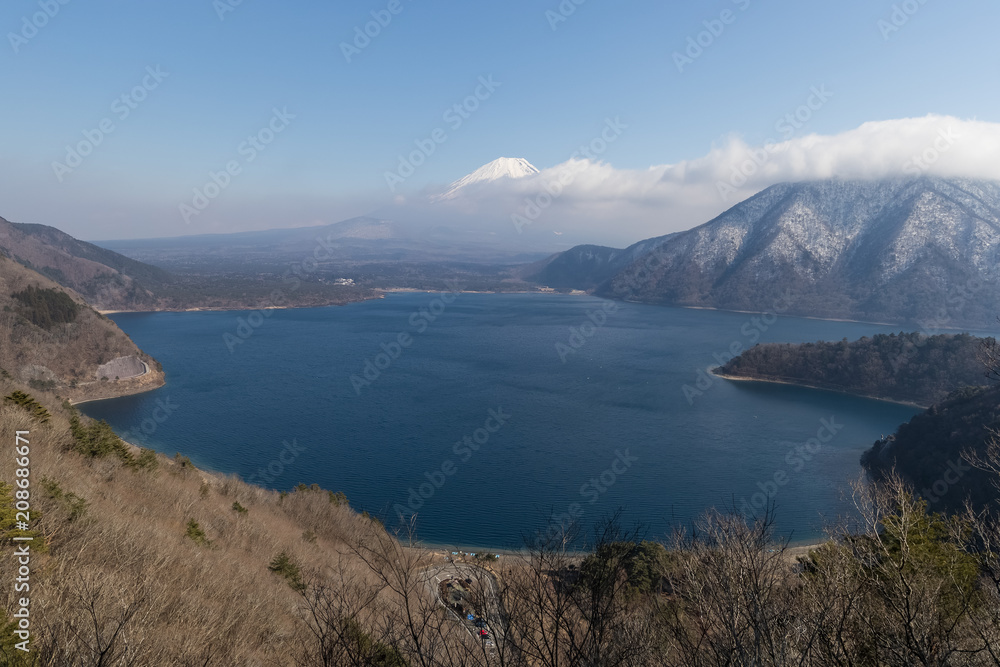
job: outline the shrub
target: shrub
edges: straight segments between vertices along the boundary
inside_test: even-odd
[[[41,423],[45,423],[49,421],[50,417],[50,413],[36,400],[30,395],[21,391],[15,391],[3,398],[5,403],[16,405],[25,409],[32,417]]]
[[[140,469],[152,471],[158,467],[158,459],[154,450],[146,448],[142,448],[139,455],[136,459],[135,466]]]
[[[78,415],[74,414],[70,420],[70,430],[75,441],[74,450],[85,456],[93,458],[102,458],[112,454],[118,457],[122,462],[131,467],[137,466],[137,462],[129,450],[128,446],[121,440],[106,421],[94,421],[84,427]]]
[[[56,384],[55,380],[47,380],[31,379],[28,383],[31,388],[41,391],[51,391],[56,388]]]
[[[58,502],[68,512],[68,520],[72,522],[84,516],[86,513],[89,503],[84,499],[71,492],[65,492],[55,480],[44,477],[41,480],[41,484],[47,495]]]
[[[351,618],[344,618],[342,622],[342,635],[344,643],[350,647],[349,652],[363,658],[365,664],[374,667],[406,667],[408,663],[397,649],[386,645],[374,639],[364,631],[358,622]]]
[[[210,544],[205,532],[193,518],[187,522],[186,536],[197,544],[205,546],[209,546]]]
[[[302,580],[301,569],[290,557],[287,553],[283,551],[272,560],[268,567],[269,570],[285,578],[291,588],[298,592],[304,591],[306,587]]]
[[[663,583],[662,578],[668,554],[664,546],[658,543],[644,540],[638,543],[632,542],[611,542],[600,545],[596,551],[585,558],[580,567],[583,582],[589,586],[599,581],[610,572],[622,570],[626,573],[629,594],[648,594],[661,589]]]
[[[5,667],[32,667],[38,664],[35,655],[18,649],[19,637],[13,633],[19,628],[17,619],[10,618],[8,622],[4,620],[8,617],[4,614],[0,618],[0,659]]]
[[[305,483],[299,483],[295,488],[296,491],[301,492],[317,492],[321,490],[321,488],[318,484],[314,483],[310,485],[306,485]]]
[[[905,501],[910,507],[900,507],[896,513],[886,516],[881,523],[882,531],[881,538],[891,567],[875,570],[876,576],[884,577],[886,568],[893,576],[903,575],[913,578],[920,576],[940,582],[936,587],[938,611],[955,617],[964,612],[964,606],[973,599],[979,576],[979,569],[976,558],[962,549],[962,542],[968,540],[968,531],[959,518],[950,518],[938,513],[928,513],[926,500],[909,497]]]
[[[5,541],[17,537],[29,537],[33,538],[31,545],[32,550],[44,553],[47,549],[44,536],[32,528],[41,518],[41,513],[34,509],[30,510],[30,519],[27,523],[27,529],[18,519],[13,492],[15,488],[0,481],[0,539]]]

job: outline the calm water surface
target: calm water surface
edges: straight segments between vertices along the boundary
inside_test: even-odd
[[[400,510],[418,508],[418,536],[428,543],[502,548],[521,545],[523,534],[546,529],[552,516],[575,514],[586,525],[621,507],[627,522],[641,521],[650,537],[660,537],[711,507],[750,504],[770,493],[777,506],[778,530],[797,539],[815,538],[825,523],[850,510],[841,493],[860,474],[860,452],[918,412],[915,408],[796,387],[712,380],[702,373],[733,347],[758,342],[835,340],[898,331],[899,327],[781,317],[769,324],[747,314],[623,304],[611,312],[600,298],[557,295],[456,295],[449,305],[436,294],[406,293],[348,306],[277,311],[240,329],[250,314],[230,312],[119,314],[113,318],[139,346],[163,363],[168,385],[147,394],[82,405],[86,414],[107,420],[128,439],[171,455],[178,450],[206,469],[234,473],[279,490],[305,482],[344,492],[353,505],[398,525]]]

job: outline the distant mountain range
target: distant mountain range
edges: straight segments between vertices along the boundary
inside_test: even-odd
[[[85,243],[50,227],[0,222],[0,252],[82,294],[91,304],[104,309],[174,309],[188,307],[257,307],[296,270],[306,288],[295,295],[294,306],[336,303],[368,297],[372,289],[395,287],[438,289],[443,279],[461,275],[470,289],[506,291],[539,287],[586,290],[601,296],[638,302],[739,310],[898,323],[932,333],[938,329],[993,326],[1000,311],[1000,182],[921,177],[875,181],[833,180],[773,185],[695,229],[643,240],[624,249],[582,244],[547,256],[540,237],[521,238],[510,228],[393,220],[380,217],[360,217],[328,225],[228,234]],[[534,168],[524,160],[501,158],[452,184],[457,189],[480,187],[533,173]],[[347,292],[350,281],[369,292]],[[302,268],[315,260],[307,275]]]
[[[523,277],[554,286],[592,290],[603,296],[641,302],[755,311],[781,310],[790,314],[918,324],[926,329],[992,325],[1000,313],[1000,182],[922,177],[908,180],[810,182],[777,184],[738,204],[711,221],[688,231],[643,241],[624,250],[581,245],[534,265]]]
[[[210,274],[180,271],[172,272],[100,246],[79,240],[55,228],[36,224],[12,223],[0,218],[0,254],[78,294],[96,309],[138,311],[199,309],[250,309],[275,306],[316,306],[345,303],[378,296],[378,292],[351,284],[337,284],[311,276],[288,278],[291,270],[287,262],[274,273],[252,264],[253,253],[246,250],[255,243],[276,253],[277,237],[290,231],[248,233],[249,240],[211,241],[208,252],[201,260],[202,265],[222,265],[220,258],[225,257],[236,271],[217,270]],[[341,233],[346,238],[383,238],[392,235],[391,225],[378,221],[367,221],[363,223],[344,223]],[[183,258],[202,252],[201,242],[192,244],[190,238],[202,239],[206,237],[188,237],[171,241],[172,252]],[[302,247],[314,248],[316,244],[310,234],[300,234]],[[280,304],[274,303],[276,290],[283,296]],[[299,252],[299,262],[309,255]]]
[[[452,183],[440,192],[429,192],[362,216],[330,224],[239,233],[193,235],[180,237],[98,241],[99,245],[133,258],[175,271],[237,270],[248,265],[275,269],[312,257],[342,272],[372,274],[371,265],[458,265],[507,267],[539,260],[554,252],[568,248],[585,237],[567,242],[554,230],[539,228],[518,229],[510,220],[524,203],[519,200],[489,207],[489,214],[467,206],[497,189],[540,172],[524,158],[497,158]],[[373,272],[383,276],[381,267]]]
[[[326,246],[336,248],[342,245],[363,245],[367,242],[392,240],[401,237],[399,226],[390,221],[364,217],[359,217],[330,225],[221,234],[208,234],[149,239],[133,239],[98,242],[101,246],[146,262],[155,262],[179,268],[198,262],[195,258],[212,262],[236,260],[241,263],[271,262],[276,259],[280,261],[286,258],[300,260],[312,255],[313,250]]]
[[[216,234],[150,239],[98,241],[101,246],[142,261],[167,268],[171,271],[245,270],[249,267],[278,271],[307,260],[316,260],[327,269],[353,275],[359,266],[412,264],[417,265],[516,265],[538,260],[552,250],[534,250],[527,242],[509,243],[484,229],[464,229],[444,224],[419,224],[368,217],[359,217],[327,225],[226,234]]]

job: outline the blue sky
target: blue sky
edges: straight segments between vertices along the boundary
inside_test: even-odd
[[[0,156],[0,215],[10,220],[51,224],[83,238],[143,237],[330,223],[386,205],[395,193],[407,196],[445,184],[500,156],[524,157],[543,170],[565,162],[579,145],[598,135],[607,118],[620,118],[629,128],[599,159],[616,170],[637,170],[698,159],[735,136],[752,146],[780,137],[775,122],[807,101],[813,87],[824,86],[833,94],[796,134],[838,135],[873,121],[940,115],[997,123],[1000,93],[995,84],[1000,58],[994,33],[1000,14],[996,2],[845,0],[835,3],[748,0],[683,3],[563,1],[564,17],[557,0],[474,3],[375,0],[355,3],[183,0],[157,4],[102,0],[11,0],[0,9],[0,66],[8,91]],[[448,135],[394,194],[389,192],[384,175],[438,127]],[[204,211],[185,224],[177,208],[234,159],[240,171]],[[67,151],[107,119],[115,128],[71,171],[57,175],[52,162],[66,163]],[[250,163],[239,149],[243,141],[267,127],[276,108],[295,116]],[[442,114],[474,92],[481,76],[499,83],[457,127],[449,127]],[[341,48],[373,19],[373,11],[392,18],[348,63]],[[706,47],[679,72],[673,56],[700,35]],[[124,119],[116,99],[144,83],[149,85]],[[50,15],[36,31],[23,27],[47,7]],[[899,29],[885,35],[885,27],[895,11]],[[147,67],[168,74],[156,83]]]

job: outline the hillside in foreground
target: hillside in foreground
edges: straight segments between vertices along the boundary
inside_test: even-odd
[[[880,334],[855,341],[823,342],[797,344],[771,343],[755,345],[714,370],[716,374],[729,379],[788,383],[831,390],[880,399],[911,403],[925,407],[942,400],[951,392],[967,386],[978,386],[987,383],[980,352],[984,343],[992,341],[965,334],[941,334],[932,336],[902,332],[898,334]]]
[[[851,528],[832,531],[829,542],[793,554],[771,530],[767,510],[755,517],[709,511],[690,534],[682,531],[660,543],[617,527],[613,518],[596,525],[589,553],[567,552],[561,533],[532,541],[530,550],[484,563],[451,561],[446,554],[405,546],[371,517],[353,512],[342,495],[304,484],[286,492],[264,490],[234,478],[200,472],[179,454],[173,459],[125,446],[105,424],[89,421],[45,391],[27,395],[25,387],[0,377],[0,431],[22,435],[17,456],[0,457],[0,579],[28,578],[31,591],[1,590],[0,664],[16,667],[73,667],[87,665],[369,667],[514,665],[521,667],[598,664],[668,667],[738,663],[822,667],[832,664],[914,664],[991,665],[989,649],[1000,641],[1000,597],[992,583],[1000,578],[1000,560],[990,546],[1000,535],[1000,524],[991,516],[943,518],[891,480],[880,488],[858,487],[859,513]],[[29,538],[27,576],[13,551],[26,548],[15,538]],[[17,492],[29,515],[27,527],[15,524]],[[30,468],[29,484],[14,487],[21,467]],[[18,651],[17,640],[28,641],[29,655]],[[28,631],[17,628],[27,612]]]
[[[292,612],[302,598],[297,591],[308,571],[340,568],[360,587],[368,578],[356,560],[336,556],[373,524],[350,510],[342,496],[310,489],[284,494],[253,487],[236,479],[205,475],[180,456],[173,460],[124,445],[104,423],[90,422],[45,391],[25,395],[27,387],[0,378],[0,429],[10,436],[9,453],[0,460],[0,522],[0,578],[11,583],[17,576],[14,536],[31,534],[30,601],[33,663],[25,661],[11,645],[11,627],[0,628],[0,665],[89,665],[294,665],[311,642],[307,626]],[[14,523],[15,431],[28,432],[30,481],[30,532],[17,530]],[[1,598],[9,616],[17,607],[13,586],[3,585]]]

